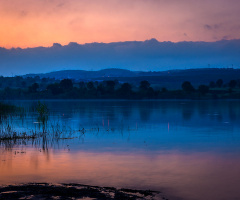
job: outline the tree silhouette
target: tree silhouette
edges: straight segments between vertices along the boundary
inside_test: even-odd
[[[113,81],[106,81],[106,92],[110,94],[114,93],[115,86],[115,82]]]
[[[73,84],[71,79],[65,79],[61,80],[60,84],[60,88],[64,89],[65,90],[69,90],[73,88]]]
[[[223,84],[223,80],[222,79],[218,79],[216,82],[217,87],[221,88]]]
[[[214,88],[216,85],[214,81],[211,81],[209,84],[209,86],[210,88]]]
[[[150,87],[150,83],[148,81],[144,80],[145,81],[141,81],[140,84],[139,89],[140,87],[140,92],[139,90],[141,98],[153,98],[154,96],[154,91],[152,87]]]
[[[63,89],[59,87],[61,86],[57,83],[53,84],[49,84],[47,87],[47,90],[52,91],[50,92],[54,95],[57,95],[63,93]]]
[[[194,87],[192,85],[189,81],[186,81],[182,83],[182,87],[183,91],[188,92],[190,93],[195,91]]]
[[[93,90],[94,89],[94,85],[92,81],[91,81],[87,83],[87,89],[89,90]]]
[[[37,83],[33,83],[30,87],[29,85],[28,91],[31,93],[36,93],[38,88],[39,88],[39,84]]]
[[[132,88],[132,87],[129,83],[125,83],[121,85],[121,87],[118,92],[119,92],[119,97],[122,98],[131,98],[133,93]]]
[[[147,81],[145,80],[140,82],[140,87],[139,85],[140,90],[145,90],[149,89],[150,85],[151,84]]]
[[[235,80],[231,80],[229,83],[229,87],[231,88],[235,88],[237,84],[237,81]]]
[[[203,95],[204,95],[209,92],[209,87],[205,85],[201,85],[198,87],[198,91]]]

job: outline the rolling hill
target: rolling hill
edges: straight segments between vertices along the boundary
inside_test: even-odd
[[[225,84],[231,80],[240,80],[240,69],[226,68],[212,68],[196,69],[176,70],[160,71],[156,72],[152,71],[147,72],[139,71],[134,71],[119,69],[113,69],[107,69],[96,71],[74,70],[69,70],[57,71],[48,73],[36,74],[27,74],[22,77],[33,77],[38,76],[41,78],[48,78],[63,79],[67,78],[72,79],[76,82],[83,81],[98,81],[113,80],[117,80],[121,82],[128,82],[132,84],[137,85],[143,80],[147,80],[153,85],[157,85],[160,87],[166,87],[172,89],[180,88],[183,81],[189,81],[195,86],[202,84],[209,84],[210,81],[216,81],[221,78]]]

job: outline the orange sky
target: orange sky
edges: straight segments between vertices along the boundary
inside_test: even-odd
[[[36,0],[0,0],[0,46],[9,48],[14,47],[21,47],[50,46],[55,42],[60,43],[64,45],[70,42],[86,43],[95,42],[109,42],[139,40],[144,40],[152,38],[156,38],[160,41],[214,41],[224,39],[240,39],[240,0]]]

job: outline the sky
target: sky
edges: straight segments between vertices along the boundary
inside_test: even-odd
[[[20,0],[0,0],[0,47],[8,48],[17,47],[24,48],[42,46],[46,47],[50,46],[54,43],[58,43],[65,45],[71,42],[83,43],[102,42],[106,43],[122,41],[143,41],[151,38],[155,38],[159,41],[170,41],[174,42],[185,41],[202,41],[211,42],[226,39],[240,39],[240,0]]]

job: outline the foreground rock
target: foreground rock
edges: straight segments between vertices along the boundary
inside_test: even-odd
[[[32,200],[41,199],[57,200],[55,199],[66,200],[71,199],[71,200],[75,199],[96,200],[114,200],[112,199],[119,200],[143,200],[168,199],[162,196],[160,192],[147,190],[118,189],[111,187],[103,187],[93,186],[78,184],[62,184],[54,185],[46,183],[28,183],[30,184],[18,185],[12,185],[0,187],[0,200],[17,199],[30,199]]]

